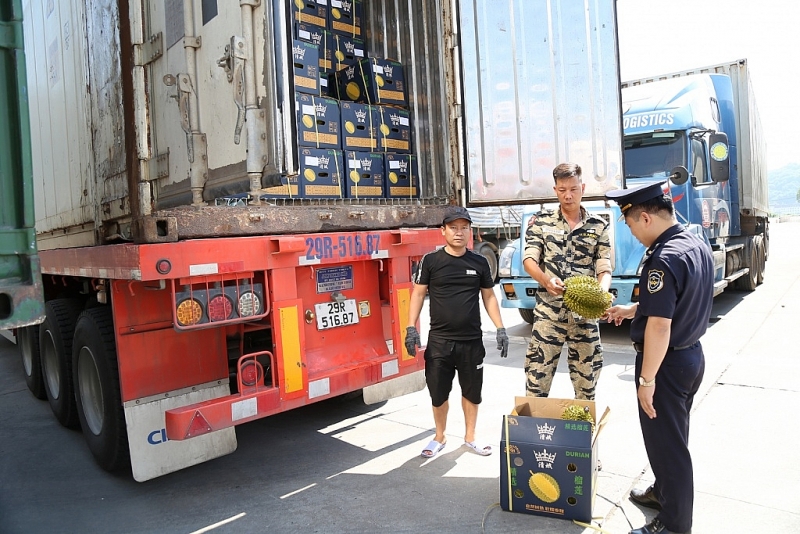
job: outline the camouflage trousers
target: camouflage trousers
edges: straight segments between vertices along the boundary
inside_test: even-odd
[[[568,368],[576,399],[594,400],[596,386],[603,363],[603,355],[599,334],[599,326],[596,320],[576,319],[572,313],[560,313],[560,321],[554,321],[537,316],[532,329],[532,337],[527,351],[525,365],[527,396],[548,397],[564,343],[568,343]]]

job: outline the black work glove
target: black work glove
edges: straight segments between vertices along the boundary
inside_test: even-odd
[[[506,333],[506,328],[498,328],[496,332],[497,349],[501,351],[500,357],[502,358],[508,357],[507,356],[509,344],[509,339]]]
[[[416,357],[416,347],[421,345],[420,336],[415,326],[408,326],[405,341],[405,346],[408,352],[412,357]]]

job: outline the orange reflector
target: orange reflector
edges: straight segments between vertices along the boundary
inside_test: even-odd
[[[186,439],[204,434],[210,432],[212,429],[206,420],[200,412],[196,411],[184,437]]]
[[[504,284],[503,287],[504,292],[506,293],[507,297],[511,298],[515,298],[515,292],[513,284]]]
[[[208,315],[210,321],[221,321],[226,319],[231,315],[233,308],[232,302],[227,296],[220,294],[211,299],[208,304]]]
[[[176,314],[178,322],[182,325],[187,326],[196,324],[202,319],[202,306],[196,299],[187,299],[180,302],[177,307]]]

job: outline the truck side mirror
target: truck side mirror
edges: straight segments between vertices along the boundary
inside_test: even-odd
[[[688,180],[689,176],[688,170],[682,166],[675,166],[670,172],[669,180],[676,185],[680,185],[684,184]]]
[[[726,133],[712,133],[709,137],[709,148],[711,178],[713,182],[724,182],[729,180],[729,168],[730,164],[728,139]]]

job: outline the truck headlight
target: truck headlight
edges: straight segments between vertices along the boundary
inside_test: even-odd
[[[504,247],[500,255],[498,265],[498,276],[502,278],[503,277],[511,277],[511,271],[512,261],[516,248],[515,246],[510,244]]]

